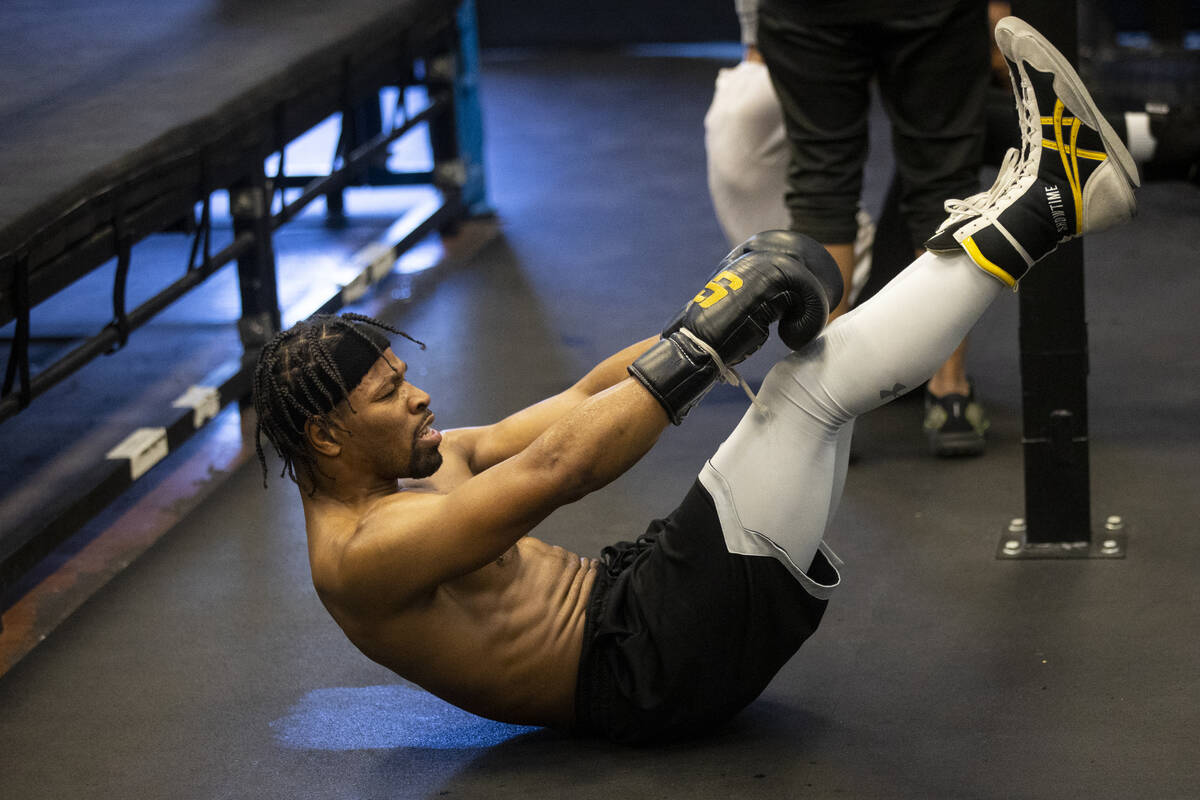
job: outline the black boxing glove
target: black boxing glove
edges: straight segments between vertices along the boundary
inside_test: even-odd
[[[629,372],[652,393],[676,425],[726,371],[754,352],[768,339],[770,323],[781,320],[780,333],[787,345],[797,350],[821,331],[831,307],[841,299],[842,282],[835,263],[822,246],[807,237],[782,230],[752,237],[723,260],[716,274],[666,327],[661,340],[629,366]],[[748,249],[756,244],[767,245],[770,249]]]
[[[732,249],[718,266],[718,271],[746,253],[760,251],[786,253],[802,261],[817,279],[827,298],[827,309],[822,313],[820,304],[803,302],[781,318],[778,331],[781,340],[792,350],[798,350],[818,335],[827,322],[828,312],[840,303],[845,287],[840,271],[835,262],[822,245],[810,237],[791,230],[768,230],[753,235]]]

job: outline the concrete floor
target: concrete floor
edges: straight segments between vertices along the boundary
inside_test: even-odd
[[[994,554],[1003,528],[1023,507],[1015,298],[1001,299],[972,336],[971,370],[995,420],[987,456],[942,462],[924,456],[919,403],[903,399],[860,420],[846,493],[830,542],[845,562],[844,582],[819,631],[753,706],[712,737],[663,749],[635,750],[478,720],[429,697],[361,657],[324,613],[311,588],[296,490],[274,478],[265,492],[257,466],[240,451],[234,414],[213,432],[224,467],[200,480],[173,527],[0,679],[0,794],[6,797],[338,798],[513,797],[1188,798],[1199,784],[1200,561],[1196,358],[1200,192],[1192,184],[1160,183],[1142,189],[1140,220],[1087,242],[1093,518],[1120,513],[1129,523],[1128,557],[1118,560],[998,562]],[[609,352],[661,325],[726,250],[708,204],[700,127],[719,61],[642,55],[507,53],[486,59],[483,91],[496,236],[475,256],[441,271],[409,299],[377,294],[363,305],[431,345],[411,358],[411,379],[431,393],[441,426],[487,422],[561,388]],[[585,554],[641,532],[647,520],[670,509],[746,406],[740,391],[722,387],[630,473],[602,492],[553,515],[538,535]],[[868,205],[878,202],[890,171],[885,147],[875,147],[868,183]],[[96,539],[141,517],[134,499],[97,523]],[[157,468],[160,483],[208,457],[198,447]],[[774,344],[747,364],[746,376],[756,382],[781,350]],[[111,364],[93,378],[112,381]]]

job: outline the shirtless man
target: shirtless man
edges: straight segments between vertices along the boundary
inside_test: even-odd
[[[389,347],[386,325],[355,315],[313,318],[281,334],[263,351],[254,385],[260,430],[271,441],[301,491],[314,584],[327,609],[364,654],[458,706],[493,719],[595,733],[622,742],[655,742],[708,730],[753,700],[816,627],[839,578],[821,542],[844,480],[850,420],[919,384],[944,360],[988,306],[1060,242],[1131,218],[1138,172],[1066,60],[1029,26],[1011,17],[997,26],[997,42],[1011,65],[1022,122],[1023,148],[1011,152],[991,191],[946,205],[950,216],[914,263],[871,300],[819,330],[842,289],[835,264],[816,242],[786,231],[758,235],[734,250],[662,334],[609,357],[566,391],[490,426],[437,432],[428,395],[405,380],[406,363]],[[605,485],[641,458],[669,422],[679,423],[710,387],[761,345],[775,320],[793,353],[771,368],[750,410],[702,471],[680,506],[636,541],[605,548],[599,560],[579,556],[527,535],[555,509]]]

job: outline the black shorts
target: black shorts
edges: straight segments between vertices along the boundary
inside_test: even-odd
[[[900,206],[913,248],[917,250],[945,219],[943,200],[968,196],[978,191],[984,134],[990,51],[986,5],[978,0],[947,0],[937,9],[910,16],[847,24],[811,23],[807,4],[781,1],[760,6],[758,44],[769,69],[784,116],[791,155],[786,199],[794,229],[827,244],[850,243],[855,240],[864,169],[869,145],[868,124],[871,81],[876,80],[892,129],[892,144],[901,187]]]
[[[653,521],[638,542],[623,542],[605,549],[588,605],[576,695],[577,730],[627,744],[658,743],[701,733],[728,719],[754,700],[819,624],[828,600],[816,598],[775,558],[728,553],[712,498],[697,480],[679,507],[665,519]],[[820,585],[837,584],[838,572],[820,551],[806,574]]]

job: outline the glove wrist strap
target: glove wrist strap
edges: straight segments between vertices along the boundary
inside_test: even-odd
[[[656,343],[629,366],[628,372],[644,386],[664,408],[673,424],[680,424],[689,411],[701,400],[718,380],[741,386],[751,400],[757,404],[756,398],[746,383],[732,368],[726,367],[717,353],[708,345],[686,329],[680,329]]]
[[[628,367],[629,374],[640,382],[664,408],[673,424],[678,425],[686,415],[712,387],[719,376],[717,365],[710,354],[696,344],[698,340],[676,332],[656,343]]]

